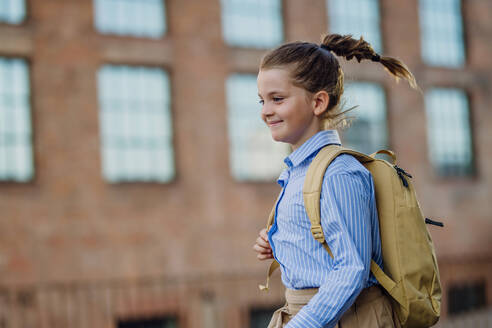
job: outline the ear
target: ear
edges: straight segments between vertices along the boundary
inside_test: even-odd
[[[319,116],[325,112],[328,107],[329,103],[329,95],[326,91],[322,90],[314,94],[312,98],[313,109],[314,115]]]

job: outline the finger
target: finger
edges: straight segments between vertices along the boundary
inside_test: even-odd
[[[267,229],[263,229],[259,232],[261,233],[259,234],[261,238],[267,242],[269,242],[268,237]]]
[[[259,260],[264,260],[273,259],[273,255],[269,254],[258,254],[257,257]]]
[[[254,244],[253,246],[253,250],[254,250],[259,253],[265,252],[264,251],[264,249],[266,249],[257,244]]]
[[[271,249],[272,248],[266,248],[261,246],[257,244],[256,243],[253,247],[253,249],[259,253],[262,253],[267,254],[272,252]]]
[[[263,238],[259,237],[257,238],[256,239],[256,243],[264,247],[270,248],[270,243],[267,241],[263,240]]]
[[[258,237],[256,241],[256,243],[263,247],[267,248],[271,248],[269,243],[264,240],[260,237]]]

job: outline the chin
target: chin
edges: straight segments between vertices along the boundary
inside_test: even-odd
[[[272,132],[272,138],[275,142],[279,142],[288,143],[288,141],[282,136],[277,134],[273,134]]]
[[[271,136],[274,141],[278,142],[282,142],[282,138],[283,140],[282,136],[277,133],[273,132],[271,132]]]

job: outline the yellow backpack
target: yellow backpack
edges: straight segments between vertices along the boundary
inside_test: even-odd
[[[396,156],[390,150],[381,150],[369,156],[358,152],[335,145],[329,145],[320,150],[308,168],[303,189],[304,205],[311,223],[311,231],[315,239],[334,257],[325,240],[320,221],[320,202],[321,188],[325,172],[330,163],[340,154],[345,153],[352,155],[371,172],[374,182],[381,240],[384,272],[375,262],[371,260],[371,271],[381,285],[391,297],[393,307],[403,328],[418,327],[430,327],[438,321],[440,314],[441,290],[438,267],[431,237],[426,227],[426,223],[442,226],[442,223],[423,218],[413,185],[410,180],[411,176],[396,165]],[[268,270],[266,286],[260,285],[261,290],[267,290],[269,277],[279,265],[275,260]],[[374,157],[381,152],[392,158],[392,163]],[[272,226],[274,218],[274,209],[268,220],[267,229]]]

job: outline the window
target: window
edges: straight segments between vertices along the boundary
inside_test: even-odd
[[[458,67],[463,66],[465,59],[465,53],[463,35],[463,28],[461,12],[461,4],[460,0],[419,0],[420,25],[421,35],[421,51],[423,59],[426,63],[433,66],[454,67]]]
[[[268,128],[261,119],[261,106],[259,102],[255,75],[243,74],[233,74],[228,79],[226,83],[228,114],[228,125],[230,144],[230,162],[232,174],[237,180],[244,181],[250,180],[269,181],[276,179],[282,170],[283,164],[283,160],[288,154],[288,145],[283,143],[277,143],[273,141],[270,132]]]
[[[262,48],[268,48],[279,45],[283,40],[283,26],[282,19],[281,0],[221,0],[222,8],[222,30],[225,41],[232,46]]]
[[[454,176],[467,175],[473,173],[472,143],[468,102],[466,94],[462,90],[454,89],[435,88],[427,92],[425,98],[426,110],[428,123],[427,128],[429,147],[429,153],[430,159],[438,174],[445,176]]]
[[[364,40],[368,41],[376,52],[381,53],[383,48],[380,27],[380,12],[378,0],[327,0],[329,28],[330,33],[348,34],[352,34],[354,38],[364,37]]]
[[[164,34],[166,29],[165,16],[165,8],[163,0],[94,0],[95,18],[95,26],[100,32],[105,34],[128,35],[138,37],[161,38]]]
[[[178,324],[176,318],[170,318],[164,317],[166,318],[148,318],[142,319],[120,320],[117,326],[119,328],[178,328]]]
[[[459,286],[451,286],[448,293],[449,299],[448,308],[449,314],[458,314],[486,307],[486,298],[485,291],[486,293],[485,282],[479,282],[471,283]]]
[[[281,304],[279,307],[267,309],[268,308],[257,308],[250,310],[250,328],[262,328],[267,327],[272,317],[275,310],[281,307]]]
[[[384,89],[379,85],[375,83],[363,82],[353,82],[346,85],[342,101],[344,105],[343,110],[349,109],[354,106],[359,106],[345,114],[353,121],[348,129],[343,131],[343,142],[344,146],[348,147],[367,154],[370,154],[380,149],[385,149],[389,147],[385,94]]]
[[[34,174],[32,147],[31,115],[30,110],[30,87],[28,67],[27,63],[22,59],[11,59],[0,57],[0,180],[8,181],[25,182],[31,180]]]
[[[174,165],[172,141],[172,129],[170,113],[170,96],[168,76],[164,71],[158,68],[134,67],[107,65],[99,70],[98,80],[102,145],[103,175],[109,182],[142,181],[169,182],[174,176]]]
[[[25,0],[0,0],[0,23],[19,24],[23,22],[25,18],[26,14]]]

